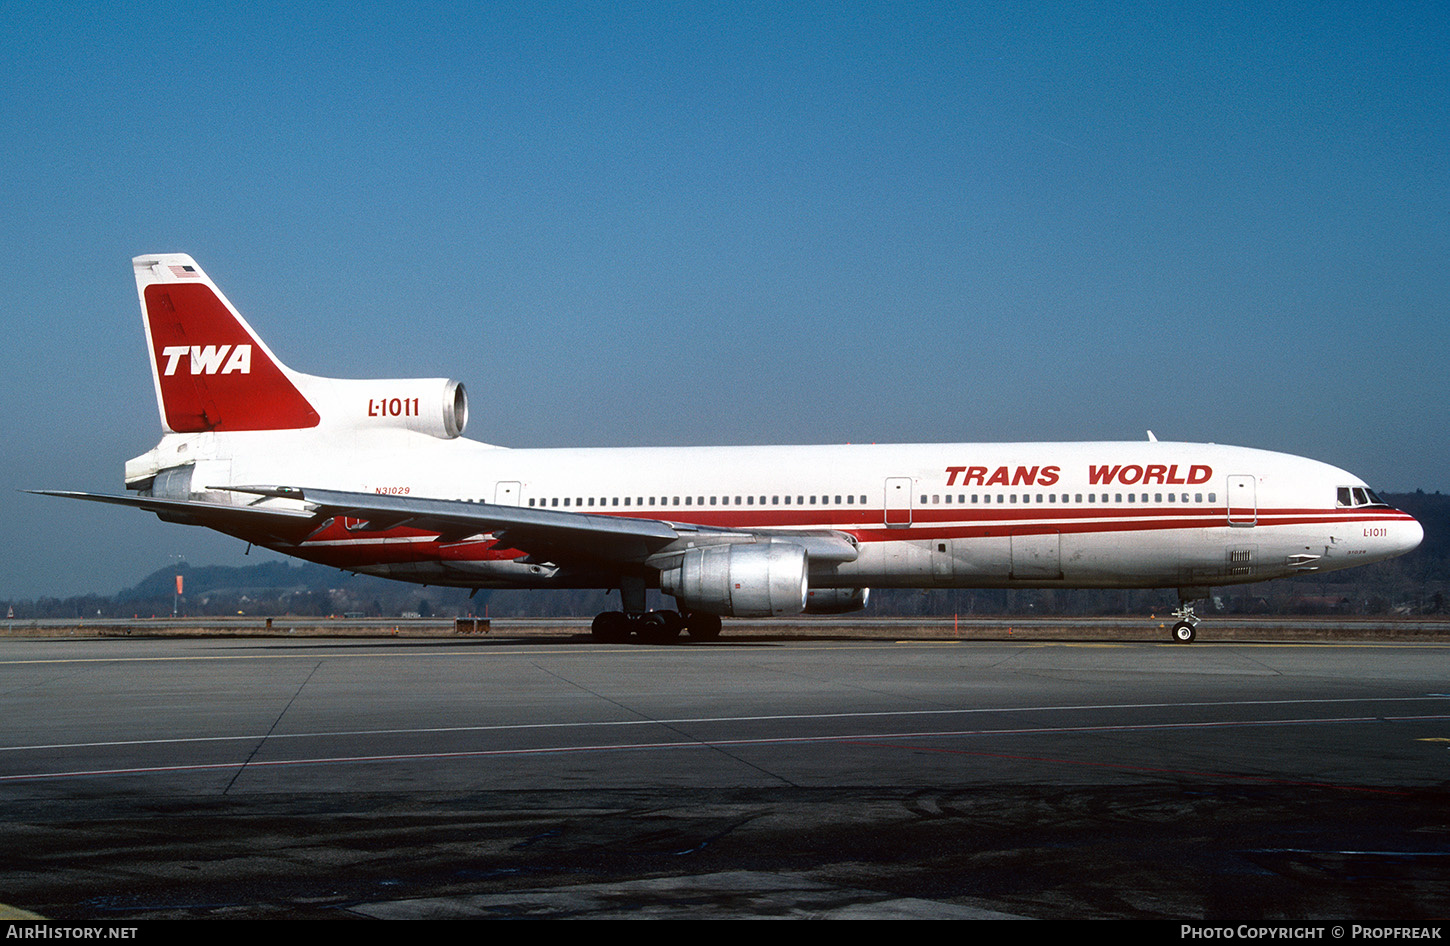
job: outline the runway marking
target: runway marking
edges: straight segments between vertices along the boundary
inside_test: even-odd
[[[210,654],[167,656],[57,658],[43,658],[12,660],[0,660],[0,666],[18,666],[62,664],[212,661],[270,660],[303,659],[310,660],[391,657],[448,657],[494,655],[510,656],[521,655],[538,656],[539,651],[507,650],[499,648],[486,650],[466,649],[442,651],[317,652],[302,651],[274,654]],[[574,655],[640,651],[636,645],[622,645],[615,649],[606,649],[598,645],[584,645],[577,649],[550,648],[545,653]]]
[[[770,641],[741,637],[717,642],[665,648],[587,643],[576,646],[559,645],[541,641],[537,644],[495,645],[486,640],[475,640],[470,647],[438,651],[389,648],[385,650],[357,652],[318,650],[273,653],[35,658],[0,660],[0,667],[57,664],[315,659],[489,656],[568,656],[630,653],[643,656],[693,649],[706,653],[736,644],[755,646],[766,644],[795,650],[888,649],[908,644],[955,647],[965,644],[1025,648],[1123,648],[1140,647],[1163,648],[1185,653],[1228,647],[1267,648],[1446,649],[1450,643],[1431,641],[1334,642],[1330,641],[1276,642],[1237,641],[1201,642],[1194,651],[1172,641],[1071,641],[984,639],[904,640],[889,642],[844,640],[820,644],[798,644],[787,641]],[[264,643],[288,643],[297,639],[278,636],[257,643],[243,642],[243,646],[260,646]],[[389,638],[401,642],[431,642],[438,638]],[[227,638],[226,643],[237,645],[237,639]],[[333,638],[339,642],[348,642],[349,638]]]
[[[0,752],[46,751],[89,748],[206,743],[237,741],[316,739],[347,737],[500,732],[553,729],[598,728],[862,719],[1041,712],[1065,712],[1270,706],[1305,706],[1368,703],[1442,702],[1450,696],[1431,695],[1410,697],[1376,697],[1300,700],[1200,701],[1176,703],[1080,704],[909,710],[815,714],[783,714],[713,717],[653,718],[568,722],[527,723],[469,726],[329,731],[184,737],[0,746]],[[1447,717],[1429,715],[1384,717],[1401,721],[1442,719]],[[1189,724],[1142,724],[1168,726]]]
[[[902,745],[894,747],[916,751],[1048,764],[1174,775],[1188,775],[1262,784],[1328,788],[1365,793],[1395,795],[1413,795],[1412,791],[1306,780],[1203,770],[1179,769],[1118,763],[1087,761],[1053,757],[1044,757],[974,751],[925,746]]]
[[[1118,724],[1114,725],[904,732],[872,734],[866,733],[814,736],[792,736],[540,747],[322,757],[283,760],[241,761],[26,773],[0,776],[0,783],[86,777],[195,772],[220,770],[454,759],[498,758],[604,752],[761,747],[830,743],[841,744],[879,745],[883,740],[927,739],[1008,736],[1253,728],[1276,726],[1377,723],[1422,720],[1450,721],[1450,715],[1399,717],[1378,715],[1374,716],[1179,723]],[[955,752],[968,750],[934,749],[929,751]],[[1084,765],[1113,765],[1109,763],[1078,763]]]

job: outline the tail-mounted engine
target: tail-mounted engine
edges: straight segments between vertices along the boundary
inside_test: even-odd
[[[468,403],[464,385],[456,380],[435,378],[369,381],[318,379],[327,389],[325,395],[331,400],[330,409],[322,411],[324,423],[330,423],[335,418],[342,424],[358,430],[387,429],[403,429],[443,439],[457,438],[463,433],[468,419]]]

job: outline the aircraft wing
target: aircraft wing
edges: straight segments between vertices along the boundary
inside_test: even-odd
[[[663,568],[689,549],[708,545],[780,541],[802,545],[811,559],[823,562],[850,562],[858,556],[854,539],[836,531],[740,530],[644,518],[592,514],[474,502],[278,486],[211,487],[209,490],[257,495],[258,500],[243,506],[200,501],[39,490],[34,493],[130,506],[153,512],[166,521],[206,526],[232,534],[252,536],[266,534],[296,545],[337,517],[358,521],[348,527],[357,532],[381,532],[404,526],[438,534],[438,542],[448,545],[487,534],[504,547],[515,548],[537,562],[586,565],[643,564]],[[287,499],[305,507],[264,504],[267,499]]]
[[[303,510],[255,506],[235,506],[206,502],[167,499],[144,496],[97,494],[72,491],[44,490],[25,490],[29,493],[133,507],[156,513],[163,521],[210,527],[231,534],[241,533],[258,537],[269,536],[283,542],[296,543],[315,529],[315,515]]]
[[[670,555],[706,545],[768,541],[788,541],[802,545],[813,560],[835,562],[853,561],[857,554],[855,543],[844,534],[830,531],[804,532],[729,529],[653,519],[604,515],[455,500],[446,500],[292,487],[231,487],[231,491],[298,500],[316,509],[318,515],[367,520],[367,531],[379,531],[405,526],[439,533],[441,543],[457,542],[476,535],[489,534],[502,545],[528,553],[532,559],[556,563],[646,563],[659,567]]]

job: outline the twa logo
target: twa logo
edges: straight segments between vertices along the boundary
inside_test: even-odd
[[[235,373],[250,374],[252,348],[251,344],[239,344],[234,347],[230,345],[186,346],[169,346],[163,349],[163,356],[167,359],[163,372],[166,377],[175,375],[182,358],[189,355],[188,372],[191,376]]]

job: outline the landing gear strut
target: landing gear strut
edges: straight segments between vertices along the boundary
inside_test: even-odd
[[[719,636],[722,621],[717,615],[694,612],[683,613],[673,610],[646,611],[646,586],[643,579],[633,576],[621,578],[620,591],[622,610],[602,613],[595,617],[591,626],[591,634],[596,641],[607,643],[625,643],[633,636],[640,642],[658,644],[671,642],[687,631],[693,640],[713,640]]]
[[[1174,641],[1185,644],[1192,643],[1196,637],[1196,629],[1201,620],[1195,615],[1194,602],[1196,598],[1187,597],[1184,589],[1180,589],[1180,605],[1171,615],[1179,620],[1173,625],[1171,633]]]

